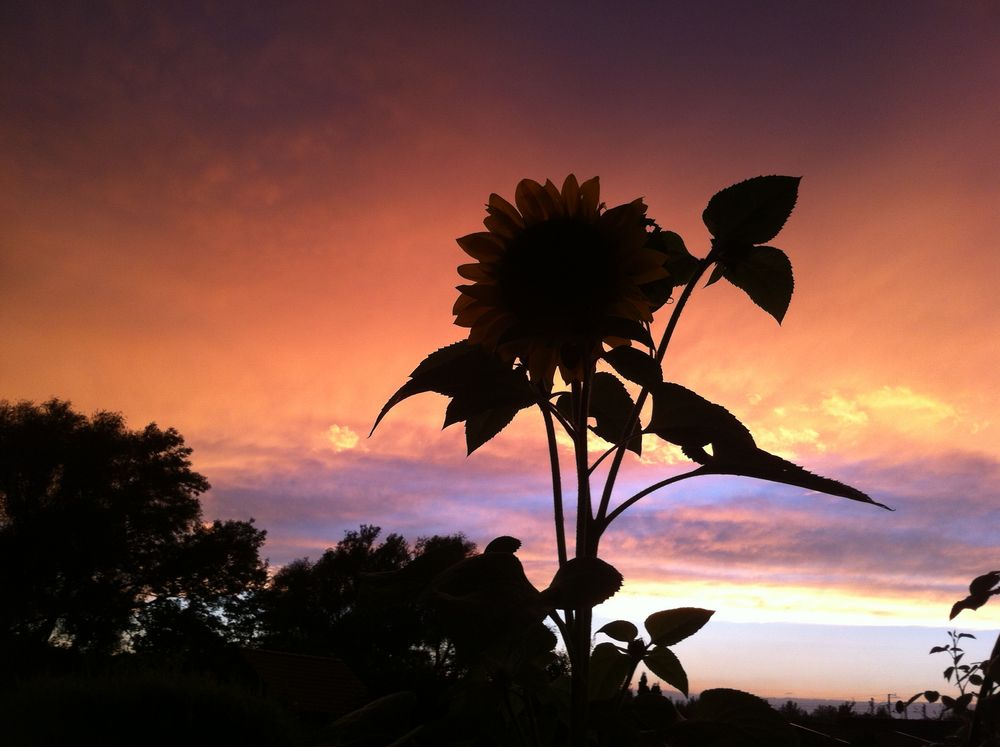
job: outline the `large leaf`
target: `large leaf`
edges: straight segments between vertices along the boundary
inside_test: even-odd
[[[479,651],[500,641],[521,638],[530,626],[538,624],[545,618],[549,608],[542,596],[526,577],[523,567],[513,551],[518,543],[514,538],[500,537],[489,544],[489,551],[466,558],[450,566],[433,578],[420,600],[435,614],[437,622],[460,649]]]
[[[664,682],[678,690],[688,697],[688,678],[677,656],[668,648],[664,646],[657,646],[647,652],[643,658],[645,665]]]
[[[700,474],[715,474],[751,477],[784,484],[870,504],[889,510],[888,506],[874,500],[862,491],[836,480],[817,475],[789,461],[755,447],[752,451],[721,455],[712,458],[699,469]]]
[[[650,389],[653,399],[653,411],[646,430],[681,447],[688,457],[700,462],[708,456],[704,451],[705,445],[712,444],[717,454],[720,447],[736,451],[754,447],[755,443],[748,429],[734,416],[724,408],[710,402],[694,392],[676,383],[664,382]]]
[[[471,455],[477,449],[502,431],[513,419],[522,406],[513,405],[494,408],[469,416],[466,422],[465,429],[467,455]]]
[[[614,370],[624,378],[641,386],[652,387],[662,381],[662,371],[655,358],[644,351],[630,346],[620,346],[607,351],[603,357]]]
[[[703,213],[703,220],[713,237],[720,241],[763,244],[774,238],[781,229],[795,206],[800,177],[772,176],[755,177],[726,188],[712,197]]]
[[[677,384],[666,382],[652,389],[654,403],[652,416],[646,430],[680,446],[685,456],[702,465],[699,474],[719,474],[751,477],[790,485],[888,508],[861,491],[838,481],[816,475],[793,463],[758,448],[748,429],[734,416],[724,408]],[[712,454],[705,450],[706,445],[712,445]]]
[[[964,609],[977,609],[984,605],[992,595],[1000,594],[1000,588],[993,589],[1000,581],[1000,571],[992,571],[974,578],[969,587],[970,593],[966,598],[955,603],[952,608],[949,619],[952,619]]]
[[[606,624],[595,632],[602,633],[618,641],[626,643],[633,641],[638,635],[638,628],[632,623],[625,620],[615,620]]]
[[[677,723],[671,732],[669,743],[675,747],[798,747],[799,741],[793,727],[765,701],[751,694],[732,689],[713,689],[703,691],[689,713],[688,720]]]
[[[661,611],[651,614],[645,621],[644,625],[651,638],[651,643],[655,645],[671,646],[689,637],[702,628],[714,614],[713,610],[686,607]]]
[[[977,577],[970,583],[969,590],[971,595],[977,595],[991,592],[1000,582],[1000,571],[992,571]],[[960,634],[960,637],[970,634]]]
[[[596,645],[591,655],[589,678],[589,700],[604,700],[614,697],[623,687],[631,669],[631,662],[628,656],[611,643],[607,642]]]
[[[572,559],[563,564],[556,573],[550,585],[542,594],[545,603],[552,607],[562,609],[572,609],[591,608],[605,601],[615,594],[621,587],[623,580],[621,573],[607,562],[597,558],[582,557]]]
[[[623,438],[628,421],[634,407],[634,403],[622,382],[612,374],[605,372],[598,372],[593,376],[590,401],[590,416],[595,418],[596,423],[593,429],[598,436],[613,444],[619,443]],[[625,447],[637,454],[641,454],[641,433],[637,423],[633,436],[629,440]]]
[[[740,252],[733,256],[727,256],[722,260],[723,276],[736,286],[745,291],[752,301],[770,314],[781,324],[791,299],[794,285],[791,262],[782,250],[768,246],[750,246],[746,251]]]
[[[449,396],[451,400],[446,410],[444,426],[466,420],[466,435],[467,447],[470,454],[506,427],[518,411],[535,403],[535,397],[523,368],[514,368],[480,346],[461,341],[431,353],[411,374],[409,379],[384,405],[373,426],[372,433],[390,409],[410,396],[431,391]]]

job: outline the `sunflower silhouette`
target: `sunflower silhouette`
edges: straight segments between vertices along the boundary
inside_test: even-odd
[[[565,180],[561,191],[548,179],[544,185],[529,179],[522,180],[515,189],[515,206],[495,193],[490,195],[484,224],[487,230],[458,238],[458,245],[477,262],[459,266],[458,273],[473,284],[457,286],[460,293],[453,310],[456,325],[470,328],[469,342],[485,346],[507,360],[519,359],[527,366],[531,379],[550,389],[557,368],[565,382],[580,381],[603,350],[602,345],[620,346],[645,337],[644,323],[650,323],[656,303],[644,288],[669,277],[664,265],[665,254],[647,246],[646,204],[640,199],[608,209],[600,202],[598,177],[579,183],[572,173]]]

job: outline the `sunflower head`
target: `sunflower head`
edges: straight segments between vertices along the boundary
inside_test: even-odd
[[[654,301],[643,288],[669,276],[664,267],[664,254],[647,246],[646,207],[641,199],[608,209],[599,201],[599,181],[596,177],[581,184],[570,174],[560,190],[549,180],[543,185],[525,178],[516,186],[515,206],[496,194],[490,194],[484,231],[458,238],[459,246],[477,262],[459,266],[458,273],[473,283],[459,286],[460,295],[455,304],[456,325],[470,328],[469,341],[489,348],[508,360],[519,359],[527,366],[532,380],[550,388],[556,368],[567,382],[580,380],[602,352],[602,343],[617,346],[642,337],[643,324],[651,321]]]

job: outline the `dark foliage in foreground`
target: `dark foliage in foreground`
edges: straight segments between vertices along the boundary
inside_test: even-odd
[[[191,469],[190,452],[179,432],[150,424],[138,432],[127,429],[121,415],[99,411],[89,418],[72,410],[68,402],[52,400],[43,404],[0,402],[0,598],[0,651],[32,643],[57,645],[79,651],[110,654],[135,647],[148,650],[173,647],[177,640],[213,639],[246,640],[250,635],[252,610],[246,602],[266,581],[266,565],[257,556],[266,534],[245,520],[203,524],[198,496],[210,487],[204,477]]]

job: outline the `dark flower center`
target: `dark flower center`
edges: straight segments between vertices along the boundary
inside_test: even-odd
[[[537,327],[540,332],[558,334],[578,334],[590,336],[601,319],[607,306],[614,298],[620,283],[621,273],[616,243],[591,223],[571,218],[561,218],[543,221],[528,228],[512,240],[498,268],[497,284],[507,308],[517,316],[521,322]]]

